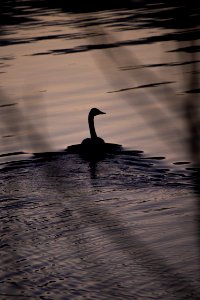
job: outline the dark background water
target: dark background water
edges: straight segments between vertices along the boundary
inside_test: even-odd
[[[60,1],[1,1],[1,30],[0,34],[1,52],[1,89],[0,93],[1,125],[1,147],[0,246],[1,256],[0,279],[0,299],[199,299],[199,107],[198,100],[199,31],[198,24],[199,16],[198,3],[193,1],[180,2],[112,1],[89,1],[68,3]],[[124,148],[120,153],[108,155],[98,162],[85,160],[77,154],[71,154],[61,151],[68,145],[79,142],[88,135],[87,114],[90,108],[96,106],[107,112],[106,116],[96,120],[97,131],[105,140],[122,144]],[[31,154],[37,152],[44,153],[37,156]],[[44,155],[50,151],[55,151],[50,155]]]

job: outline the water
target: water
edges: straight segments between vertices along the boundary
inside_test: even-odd
[[[144,12],[124,10],[107,11],[99,13],[75,14],[64,13],[59,9],[30,10],[26,3],[17,16],[20,22],[17,26],[7,25],[3,27],[1,54],[1,77],[2,105],[1,109],[2,119],[7,124],[1,124],[2,138],[1,153],[20,151],[32,152],[45,151],[48,147],[58,150],[79,142],[88,135],[87,114],[91,107],[97,107],[108,113],[106,117],[96,119],[97,133],[107,141],[115,142],[131,149],[141,149],[150,154],[166,156],[171,162],[182,160],[191,160],[185,141],[187,137],[187,129],[183,119],[183,104],[185,100],[183,95],[188,88],[187,84],[191,71],[191,56],[186,52],[182,55],[175,51],[180,48],[174,36],[178,38],[184,38],[183,33],[151,25],[147,26],[143,16]],[[48,145],[38,145],[37,139],[33,144],[32,128],[45,138]],[[131,18],[136,18],[137,22],[133,22]],[[5,107],[8,103],[15,105]],[[27,16],[25,20],[21,17]]]
[[[0,236],[1,265],[0,270],[0,299],[191,299],[199,299],[199,281],[197,215],[194,178],[199,178],[193,168],[194,162],[186,143],[188,135],[183,106],[189,88],[186,83],[191,74],[191,55],[186,50],[182,56],[176,50],[181,46],[176,43],[182,32],[165,26],[157,26],[153,21],[163,10],[159,7],[154,9],[151,5],[134,9],[114,9],[82,14],[64,9],[48,7],[38,9],[29,1],[15,6],[15,18],[8,15],[1,34],[1,63],[0,67],[1,87],[0,95],[1,137],[0,157],[1,161]],[[77,155],[63,151],[68,145],[80,143],[88,135],[87,114],[91,107],[97,107],[108,114],[95,118],[96,132],[108,142],[123,144],[123,152],[108,155],[98,162],[90,162]],[[51,155],[32,155],[48,151],[55,152]]]
[[[34,299],[77,299],[81,297],[88,299],[94,298],[99,299],[147,299],[151,298],[170,299],[194,299],[198,289],[197,240],[194,220],[195,216],[195,202],[192,196],[192,188],[190,179],[185,174],[175,174],[163,168],[161,163],[155,159],[149,160],[138,154],[128,152],[113,156],[109,156],[101,162],[92,165],[73,154],[69,155],[62,153],[50,159],[38,158],[21,163],[10,164],[1,176],[1,248],[2,254],[1,293],[10,295],[1,299],[10,299],[11,295],[23,295],[27,298]]]

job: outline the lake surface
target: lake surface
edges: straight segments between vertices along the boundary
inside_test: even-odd
[[[1,118],[0,173],[0,248],[1,256],[0,279],[0,299],[134,299],[138,300],[155,299],[199,299],[200,290],[199,283],[198,188],[199,170],[196,165],[195,157],[189,150],[190,133],[185,108],[189,96],[193,101],[198,93],[195,83],[199,61],[197,48],[198,30],[194,24],[187,30],[174,25],[173,20],[177,7],[166,7],[160,3],[134,3],[130,6],[116,6],[87,11],[80,6],[52,6],[51,2],[23,1],[9,4],[3,3],[2,28],[0,34],[0,112]],[[93,106],[107,113],[95,118],[96,132],[104,141],[123,145],[122,151],[105,155],[103,159],[96,162],[87,160],[79,155],[64,151],[67,146],[80,143],[89,134],[87,121],[88,113]]]

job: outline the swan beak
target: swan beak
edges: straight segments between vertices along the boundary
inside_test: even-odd
[[[99,114],[107,114],[105,112],[99,111]]]

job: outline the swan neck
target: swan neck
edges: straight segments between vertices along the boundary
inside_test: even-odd
[[[92,139],[98,138],[97,137],[97,135],[95,130],[94,121],[94,116],[91,116],[89,113],[88,119],[89,127],[91,138]]]

